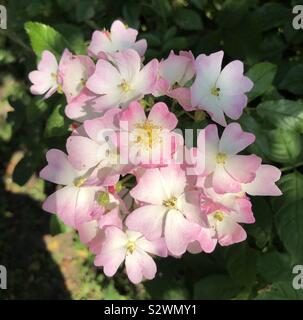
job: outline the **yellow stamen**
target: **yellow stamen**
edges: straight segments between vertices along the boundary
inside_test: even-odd
[[[216,157],[216,160],[217,164],[225,164],[225,163],[227,156],[225,153],[218,153]]]
[[[59,84],[57,88],[57,92],[60,94],[64,93],[63,92],[62,86]]]
[[[119,86],[123,92],[127,93],[128,92],[131,90],[131,87],[129,83],[125,80],[123,80],[121,84]]]
[[[136,245],[134,241],[129,240],[126,245],[127,253],[128,253],[132,254],[136,248]]]
[[[76,187],[80,187],[85,183],[86,179],[87,178],[81,177],[79,177],[73,180],[75,181],[73,182]]]
[[[177,209],[177,198],[173,196],[174,197],[169,198],[171,199],[165,200],[162,202],[163,206],[164,206],[170,209]]]
[[[152,148],[153,144],[157,141],[157,142],[161,143],[161,138],[159,138],[159,132],[161,129],[160,127],[155,125],[150,120],[149,122],[148,120],[143,123],[136,124],[135,126],[138,130],[138,134],[136,137],[136,143],[145,143],[150,148]]]
[[[224,216],[223,212],[219,211],[215,211],[214,216],[214,217],[217,221],[222,222],[224,218]]]
[[[211,94],[217,97],[219,96],[220,92],[220,88],[218,88],[214,86],[214,87],[211,88]]]

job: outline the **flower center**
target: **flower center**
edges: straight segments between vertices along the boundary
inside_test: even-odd
[[[173,197],[169,198],[171,199],[165,200],[162,202],[163,206],[164,206],[169,209],[177,209],[177,199],[174,195]]]
[[[225,153],[218,153],[216,157],[216,160],[217,164],[225,164],[225,163],[227,156]]]
[[[75,178],[73,182],[74,184],[74,186],[79,187],[80,187],[85,183],[86,179],[85,177],[77,177],[79,178]]]
[[[215,211],[214,216],[215,220],[220,221],[218,222],[222,222],[224,218],[224,216],[223,212],[219,211]]]
[[[123,79],[123,80],[119,86],[124,93],[126,93],[130,91],[131,90],[131,86],[130,85],[127,81]]]
[[[217,97],[219,96],[220,92],[220,88],[218,88],[214,86],[214,87],[211,88],[211,94]]]
[[[136,124],[135,126],[137,130],[137,133],[135,141],[136,143],[140,143],[151,148],[152,148],[153,144],[157,143],[161,143],[162,140],[160,136],[160,132],[161,128],[160,127],[155,125],[150,120],[149,122],[148,120],[143,123]]]
[[[136,245],[134,241],[129,240],[126,245],[127,253],[128,253],[132,254],[136,248]]]

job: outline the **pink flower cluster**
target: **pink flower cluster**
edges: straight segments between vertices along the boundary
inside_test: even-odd
[[[46,155],[48,165],[39,173],[42,178],[62,186],[43,203],[43,210],[57,214],[67,225],[77,230],[81,241],[86,244],[95,255],[95,265],[102,267],[106,276],[113,276],[124,261],[129,280],[136,284],[145,279],[154,279],[157,270],[154,258],[172,256],[179,258],[187,251],[193,253],[211,253],[217,245],[225,246],[245,240],[247,234],[241,225],[255,222],[249,196],[265,195],[276,196],[282,193],[274,183],[280,178],[280,170],[272,166],[261,164],[261,159],[255,155],[237,154],[255,141],[255,136],[242,130],[239,124],[232,122],[227,124],[225,115],[234,120],[238,120],[247,103],[246,94],[254,85],[243,73],[243,62],[233,61],[221,70],[223,51],[209,55],[201,54],[195,59],[191,52],[170,53],[167,59],[159,61],[155,59],[146,64],[142,64],[147,46],[145,39],[137,41],[137,31],[126,27],[121,21],[115,21],[109,31],[94,31],[88,50],[88,56],[75,55],[65,49],[59,63],[51,52],[44,51],[37,70],[28,74],[32,84],[31,93],[44,95],[46,99],[57,91],[65,94],[67,102],[66,115],[79,123],[66,142],[66,153],[56,149],[49,150]],[[142,102],[147,94],[155,97],[165,96],[176,100],[186,111],[203,110],[209,114],[212,120],[225,127],[220,139],[217,125],[211,124],[199,132],[196,147],[187,144],[181,132],[177,130],[178,118],[164,102],[156,102],[148,111]]]

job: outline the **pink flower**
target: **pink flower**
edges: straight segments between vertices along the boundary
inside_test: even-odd
[[[86,120],[91,120],[101,116],[105,111],[109,109],[103,106],[103,104],[100,105],[99,101],[102,97],[92,92],[86,87],[84,87],[79,94],[70,101],[67,105],[65,109],[65,113],[67,117],[76,121],[83,122]]]
[[[177,100],[186,110],[191,110],[190,92],[189,88],[184,87],[193,78],[195,74],[194,65],[194,58],[191,52],[181,51],[179,55],[176,55],[172,50],[170,54],[166,60],[162,60],[159,64],[159,69],[157,85],[155,90],[153,94],[156,96],[166,95]]]
[[[119,153],[115,145],[106,139],[114,135],[117,128],[115,121],[116,117],[121,110],[116,108],[108,111],[101,117],[91,120],[85,120],[83,127],[85,135],[73,135],[68,138],[66,145],[69,161],[77,170],[88,170],[92,169],[92,175],[97,177],[98,184],[105,186],[113,185],[117,183],[121,174],[125,173],[124,166],[120,164]]]
[[[58,74],[58,64],[55,56],[49,51],[46,50],[42,52],[42,57],[38,65],[38,70],[33,71],[29,73],[29,78],[33,85],[30,88],[31,93],[35,95],[44,95],[45,99],[49,97],[54,93],[55,93],[58,88],[58,81],[59,83]]]
[[[219,51],[208,56],[204,54],[199,55],[196,60],[196,77],[191,89],[191,98],[192,106],[207,111],[213,120],[221,125],[226,126],[226,121],[224,116],[224,112],[230,118],[235,120],[240,118],[243,110],[247,103],[247,96],[244,94],[252,89],[253,84],[251,80],[243,75],[243,63],[238,60],[233,61],[230,63],[221,71],[221,67],[224,51]]]
[[[89,185],[89,176],[87,176],[87,172],[77,170],[71,165],[66,156],[61,150],[52,149],[47,152],[46,156],[48,164],[40,173],[40,177],[44,179],[64,186],[47,198],[43,205],[44,210],[51,213],[57,213],[59,217],[63,220],[65,224],[74,228],[78,225],[89,220],[91,211],[94,205],[95,194],[101,188],[94,185]]]
[[[141,69],[141,64],[140,57],[137,52],[131,49],[130,49],[110,55],[111,57],[111,62],[102,59],[98,60],[94,74],[88,79],[87,84],[88,89],[97,94],[102,95],[98,100],[98,104],[97,111],[107,108],[125,106],[131,101],[141,99],[144,95],[152,93],[156,84],[158,68],[158,61],[155,59],[151,61]]]
[[[114,275],[121,264],[125,259],[126,272],[130,281],[136,284],[140,283],[143,279],[148,279],[150,280],[154,278],[157,270],[156,265],[151,255],[156,255],[164,257],[167,256],[167,250],[163,239],[158,239],[153,241],[149,241],[141,234],[135,231],[127,230],[125,232],[118,228],[114,227],[107,227],[105,231],[105,238],[100,253],[95,257],[95,266],[102,266],[105,274],[110,277]]]
[[[198,152],[205,155],[205,168],[204,175],[208,175],[209,180],[214,189],[217,193],[236,192],[242,191],[241,183],[250,183],[255,179],[257,170],[261,164],[261,159],[255,155],[238,155],[236,154],[255,141],[255,137],[253,134],[242,131],[240,125],[236,123],[230,123],[225,129],[220,140],[219,141],[217,126],[215,125],[209,125],[201,131],[198,137],[198,144],[199,148]]]
[[[92,75],[95,69],[94,63],[88,56],[80,55],[74,55],[67,49],[65,49],[61,58],[59,65],[59,75],[61,82],[61,88],[65,95],[68,103],[70,102],[82,92],[85,87],[86,82],[88,78]]]
[[[200,230],[195,242],[189,245],[188,250],[193,253],[204,251],[208,253],[213,251],[218,243],[223,246],[230,245],[234,243],[240,242],[246,239],[246,232],[238,223],[254,223],[255,219],[253,215],[251,202],[246,196],[244,192],[220,194],[215,192],[212,186],[208,182],[206,177],[198,177],[196,184],[196,186],[201,193],[200,200],[201,217]]]
[[[258,195],[267,196],[278,196],[282,195],[281,190],[276,186],[275,182],[279,180],[281,176],[281,171],[277,168],[273,166],[269,165],[261,165],[256,172],[256,178],[251,182],[246,184],[242,184],[242,190],[247,193],[254,196]]]
[[[169,111],[165,103],[159,102],[152,107],[149,113],[148,117],[146,117],[144,110],[138,102],[131,102],[127,108],[121,112],[119,116],[120,131],[118,138],[119,149],[122,157],[134,164],[153,165],[169,164],[173,154],[176,150],[178,145],[183,144],[182,136],[171,131],[176,127],[178,121],[175,115]]]
[[[131,196],[143,205],[136,209],[127,217],[126,224],[130,229],[140,232],[148,239],[155,239],[160,238],[163,234],[169,251],[174,255],[178,256],[184,253],[189,243],[195,240],[199,231],[199,226],[195,223],[200,220],[199,200],[195,191],[186,191],[186,179],[184,171],[181,170],[179,166],[172,165],[158,169],[147,169],[136,186],[130,192]]]
[[[106,30],[100,31],[94,31],[91,42],[88,48],[89,55],[100,57],[98,58],[104,58],[106,54],[110,54],[118,51],[122,51],[128,49],[135,49],[142,58],[147,48],[147,42],[143,39],[136,42],[138,31],[132,28],[126,27],[121,21],[117,20],[113,22],[111,27],[110,32]]]
[[[98,191],[95,198],[94,206],[91,213],[91,221],[85,222],[77,226],[77,228],[81,242],[88,245],[90,249],[93,253],[99,253],[102,247],[105,237],[105,228],[109,226],[115,226],[122,229],[122,217],[121,212],[125,213],[125,206],[122,200],[118,197],[106,191],[106,189],[101,189],[101,191]]]

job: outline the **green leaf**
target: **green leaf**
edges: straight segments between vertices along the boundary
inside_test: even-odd
[[[269,140],[265,130],[257,119],[253,116],[249,114],[245,113],[244,113],[240,119],[240,123],[244,131],[252,132],[256,137],[256,139],[253,144],[249,146],[247,150],[251,153],[258,155],[264,159],[262,160],[267,160],[268,158],[269,146]]]
[[[272,201],[274,210],[278,210],[282,208],[284,206],[290,204],[299,200],[303,200],[303,175],[298,172],[295,172],[282,176],[282,178],[278,181],[278,185],[281,190],[283,194],[282,196],[273,198]]]
[[[301,153],[302,144],[300,134],[296,132],[283,129],[270,130],[268,134],[270,140],[269,153],[270,158],[274,161],[279,163],[288,164],[294,163],[298,158]]]
[[[58,234],[69,232],[73,229],[69,227],[63,223],[64,222],[60,220],[56,214],[52,214],[51,216],[50,223],[50,232],[52,236],[54,236]]]
[[[272,211],[268,201],[263,197],[255,197],[251,198],[254,215],[257,223],[252,224],[248,224],[246,227],[248,234],[255,238],[256,243],[257,247],[262,248],[270,241],[271,237],[273,220],[272,217]]]
[[[290,280],[292,276],[291,267],[290,257],[284,253],[280,253],[276,251],[272,251],[266,253],[260,254],[258,258],[257,265],[258,274],[264,279],[270,283],[285,280]]]
[[[303,64],[296,64],[288,70],[288,71],[279,84],[279,89],[287,90],[288,91],[294,94],[298,95],[302,95],[303,91]]]
[[[290,19],[291,19],[291,11],[286,7],[279,3],[267,3],[262,6],[263,7],[258,8],[257,12],[260,16],[261,26],[264,31],[281,26]]]
[[[232,279],[237,285],[246,287],[248,288],[252,286],[255,280],[256,276],[256,271],[257,251],[252,249],[245,243],[241,243],[228,248],[227,255],[227,269]]]
[[[55,107],[55,108],[48,119],[46,125],[44,134],[46,138],[57,136],[63,136],[68,133],[68,129],[71,122],[70,120],[65,117],[64,110],[64,105],[60,104]]]
[[[189,292],[186,286],[185,281],[185,277],[180,277],[180,273],[184,273],[184,263],[168,257],[165,261],[159,260],[158,268],[159,272],[158,276],[152,281],[148,281],[144,283],[145,289],[152,299],[170,300],[173,299],[183,300],[189,299]]]
[[[80,27],[77,27],[73,25],[65,23],[55,24],[56,31],[57,30],[62,34],[64,38],[68,39],[69,45],[73,52],[77,54],[81,54],[85,55],[87,52],[87,46],[85,42],[83,31]]]
[[[250,101],[263,94],[269,89],[276,74],[277,68],[277,66],[271,63],[267,62],[262,62],[255,65],[251,68],[250,68],[246,74],[246,76],[250,78],[254,83],[254,87],[252,89],[248,94],[249,99]]]
[[[66,40],[60,33],[53,28],[47,25],[37,22],[25,22],[25,29],[30,39],[32,48],[40,60],[41,55],[44,50],[48,50],[55,54],[59,58],[65,48],[69,48],[68,42]]]
[[[285,204],[281,209],[277,211],[275,218],[275,222],[277,229],[278,234],[285,247],[292,257],[294,261],[298,262],[302,261],[303,257],[303,240],[303,200],[300,200],[289,204]]]
[[[31,155],[25,155],[17,164],[14,170],[13,175],[13,181],[19,185],[22,186],[27,183],[27,182],[33,174],[35,172],[37,165],[37,161],[35,157]]]
[[[200,16],[196,11],[189,9],[183,9],[183,8],[177,10],[175,16],[175,22],[180,29],[192,31],[202,30],[203,29],[203,25],[202,20]]]
[[[289,130],[295,130],[303,134],[303,101],[295,101],[282,99],[280,100],[267,101],[260,103],[257,107],[257,112],[265,121],[270,123],[277,128],[281,128]]]
[[[228,275],[218,274],[213,274],[199,280],[194,286],[194,299],[230,299],[236,296],[239,289]]]
[[[32,102],[27,105],[26,108],[26,113],[27,121],[28,123],[32,123],[36,121],[38,119],[45,113],[48,108],[48,104],[44,99],[39,97],[35,97]]]
[[[171,50],[177,50],[175,51],[181,50],[187,47],[188,43],[188,41],[186,37],[176,37],[174,38],[169,40],[165,43],[163,45],[162,51],[164,52],[168,52]]]
[[[208,1],[206,0],[190,0],[191,3],[198,8],[198,9],[203,10],[206,5],[207,5]]]
[[[6,122],[2,120],[2,122],[0,119],[0,139],[6,142],[10,141],[10,140],[12,136],[12,128],[11,124],[7,123]]]
[[[265,290],[259,293],[259,295],[255,298],[258,300],[303,300],[303,290],[295,290],[292,286],[292,282],[290,281],[281,281],[275,283],[267,290]]]

